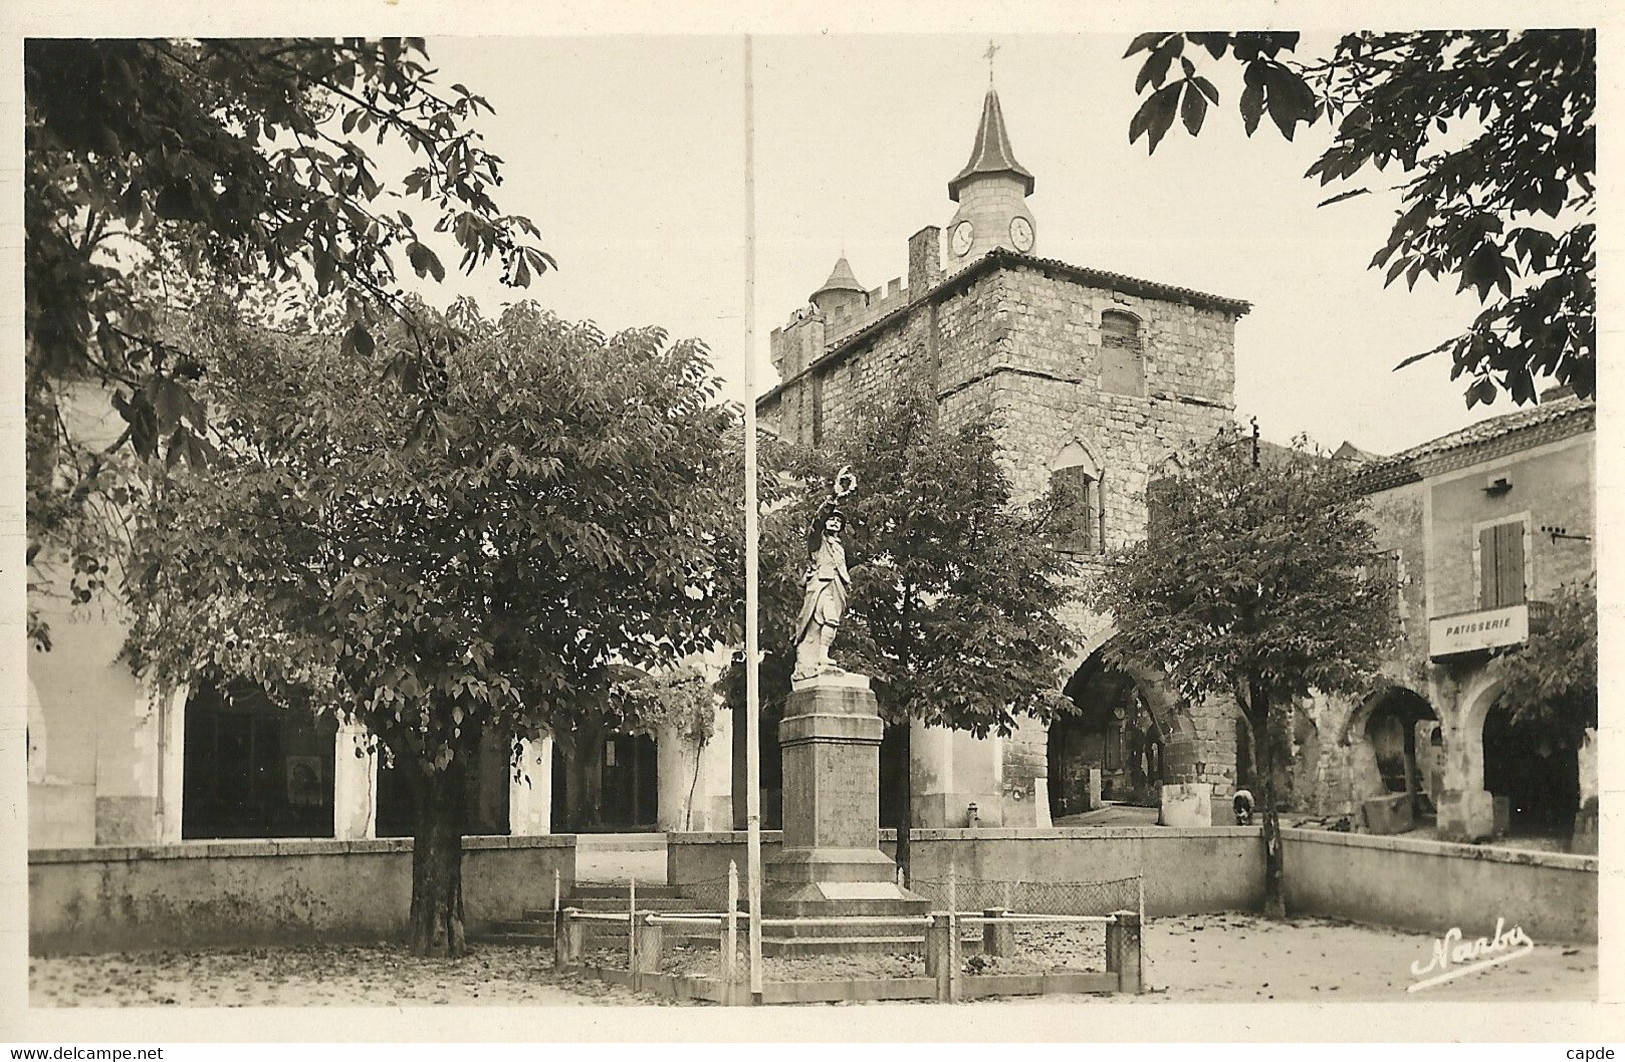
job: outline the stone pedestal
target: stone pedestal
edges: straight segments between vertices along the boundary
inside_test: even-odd
[[[1185,827],[1210,826],[1213,822],[1211,784],[1188,782],[1162,786],[1159,819],[1161,825],[1173,827]]]
[[[764,867],[764,913],[771,917],[885,916],[926,914],[930,902],[896,884],[896,866],[878,847],[878,755],[884,729],[866,676],[836,673],[794,683],[779,730],[783,761],[783,846],[779,855]],[[764,937],[775,950],[841,950],[852,934],[811,932],[832,927],[774,927]],[[884,944],[883,936],[905,945],[910,931],[902,927],[878,927],[864,935],[869,946]]]

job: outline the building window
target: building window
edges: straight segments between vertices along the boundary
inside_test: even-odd
[[[1101,357],[1100,386],[1103,391],[1120,394],[1144,395],[1144,353],[1139,320],[1132,315],[1119,311],[1104,311],[1101,320]]]
[[[1525,601],[1525,529],[1521,520],[1480,528],[1479,535],[1480,608],[1491,609],[1520,604]]]
[[[1050,484],[1052,507],[1052,531],[1055,548],[1074,553],[1094,552],[1099,549],[1101,520],[1098,478],[1090,475],[1087,466],[1075,465],[1055,470],[1051,473]]]
[[[1407,612],[1403,591],[1406,580],[1402,550],[1395,549],[1383,553],[1379,559],[1378,575],[1381,585],[1391,590],[1394,595],[1396,611],[1402,618]]]
[[[1168,477],[1161,477],[1151,481],[1147,487],[1147,541],[1155,543],[1166,533],[1172,513],[1170,498],[1172,480]]]

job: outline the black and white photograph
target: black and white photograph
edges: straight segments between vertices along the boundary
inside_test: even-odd
[[[1624,1033],[1608,963],[1617,728],[1599,718],[1599,569],[1616,462],[1598,460],[1598,94],[1609,89],[1604,10],[1568,5],[1527,28],[1449,5],[1428,21],[1297,7],[981,8],[954,14],[762,12],[497,18],[387,4],[375,34],[325,36],[294,20],[180,18],[142,30],[37,13],[11,16],[7,321],[22,357],[7,363],[10,580],[7,851],[16,858],[5,981],[18,1044],[612,1039],[1618,1042]]]

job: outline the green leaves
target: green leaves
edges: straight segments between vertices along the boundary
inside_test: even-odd
[[[1505,390],[1519,403],[1536,399],[1536,376],[1550,376],[1589,397],[1595,382],[1594,255],[1590,247],[1595,165],[1595,33],[1579,30],[1429,31],[1345,34],[1328,57],[1295,59],[1296,33],[1154,33],[1137,36],[1126,55],[1146,54],[1135,80],[1135,93],[1149,93],[1130,122],[1131,143],[1145,135],[1152,151],[1172,125],[1176,108],[1188,133],[1199,133],[1217,93],[1205,93],[1188,41],[1212,58],[1240,64],[1244,83],[1237,105],[1249,137],[1266,119],[1287,139],[1323,115],[1337,122],[1333,141],[1305,173],[1323,185],[1397,167],[1402,207],[1371,268],[1384,270],[1384,284],[1455,275],[1458,290],[1473,290],[1486,307],[1465,332],[1431,352],[1451,352],[1451,377],[1465,379],[1469,406]],[[1373,193],[1368,185],[1329,196],[1322,206]],[[1181,76],[1172,80],[1173,58],[1180,59]]]
[[[215,302],[196,327],[216,341],[205,386],[223,453],[210,476],[176,479],[144,513],[134,558],[132,653],[158,676],[176,682],[198,670],[260,683],[280,701],[351,712],[407,762],[438,771],[465,759],[481,733],[530,735],[629,707],[615,668],[630,665],[652,671],[737,636],[742,554],[737,416],[715,403],[716,385],[699,343],[670,341],[659,328],[608,335],[521,303],[492,323],[469,303],[458,307],[463,345],[424,366],[423,394],[405,392],[345,349],[364,326],[352,323],[342,343],[244,327],[229,304]],[[421,445],[407,446],[407,435],[425,423]],[[399,334],[378,340],[387,349],[400,345]]]
[[[1234,430],[1184,454],[1182,470],[1157,484],[1159,520],[1155,538],[1114,555],[1091,605],[1115,617],[1119,653],[1159,668],[1189,698],[1224,695],[1256,683],[1274,705],[1283,706],[1312,688],[1330,692],[1359,689],[1375,670],[1397,629],[1392,595],[1363,576],[1380,564],[1370,527],[1359,515],[1357,503],[1332,463],[1300,448],[1253,467],[1248,439]]]

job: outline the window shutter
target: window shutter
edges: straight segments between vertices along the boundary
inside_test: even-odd
[[[1499,603],[1497,574],[1498,538],[1496,526],[1484,528],[1480,531],[1480,572],[1481,578],[1480,607],[1486,609],[1498,607]]]
[[[1525,599],[1523,539],[1523,526],[1520,522],[1497,525],[1496,549],[1497,600],[1499,605],[1504,606],[1522,603]]]

